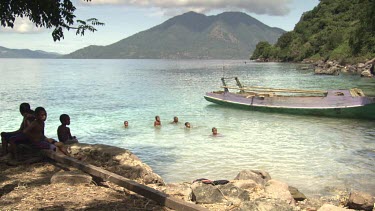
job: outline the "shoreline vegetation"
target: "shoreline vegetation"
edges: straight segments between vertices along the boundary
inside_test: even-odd
[[[294,30],[283,34],[274,45],[264,41],[258,43],[250,59],[258,61],[297,62],[315,64],[315,74],[321,74],[336,75],[342,72],[353,73],[357,73],[364,77],[374,77],[375,45],[375,39],[373,35],[375,34],[375,1],[368,0],[358,1],[334,0],[325,0],[320,2],[313,10],[306,12],[302,15],[300,20],[295,26]]]
[[[73,158],[77,158],[82,162],[93,165],[127,178],[186,202],[200,205],[202,209],[215,210],[318,210],[374,210],[375,197],[369,194],[356,191],[349,192],[345,191],[337,191],[331,196],[326,196],[318,198],[309,198],[295,188],[281,181],[274,180],[267,172],[259,170],[242,170],[234,179],[212,181],[203,177],[193,182],[183,182],[166,184],[161,177],[153,172],[151,168],[129,150],[106,145],[94,145],[78,143],[69,146]],[[82,210],[172,210],[158,204],[154,201],[107,181],[101,180],[72,167],[41,156],[39,152],[32,152],[22,148],[17,152],[21,154],[19,161],[2,159],[0,163],[0,210],[24,210],[28,209],[37,210],[63,210],[67,209]]]

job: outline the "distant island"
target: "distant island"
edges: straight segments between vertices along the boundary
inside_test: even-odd
[[[0,58],[59,58],[63,55],[57,53],[47,52],[38,50],[34,51],[27,49],[11,49],[0,46]]]

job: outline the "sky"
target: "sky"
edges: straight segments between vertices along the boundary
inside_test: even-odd
[[[53,29],[36,28],[31,22],[26,19],[16,19],[14,28],[7,28],[0,26],[0,46],[15,49],[22,49],[41,50],[63,54],[67,54],[90,45],[109,45],[140,32],[160,24],[173,17],[189,11],[193,11],[208,15],[216,15],[228,11],[236,11],[243,12],[257,19],[270,27],[277,27],[291,32],[303,13],[311,10],[318,5],[319,0],[91,0],[91,2],[86,2],[82,0],[71,0],[77,9],[75,10],[76,19],[85,20],[89,18],[96,18],[105,25],[96,27],[98,31],[94,32],[86,32],[84,36],[76,35],[74,31],[64,31],[64,39],[54,42],[51,34]]]

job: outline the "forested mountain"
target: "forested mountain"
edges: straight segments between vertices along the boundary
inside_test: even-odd
[[[47,52],[38,50],[37,51],[33,51],[28,49],[11,49],[3,47],[0,46],[0,58],[56,58],[62,55],[59,55],[61,54]]]
[[[293,31],[286,33],[280,37],[275,45],[265,42],[258,43],[257,47],[250,59],[276,60],[285,61],[301,61],[305,59],[318,60],[337,60],[342,63],[346,63],[355,62],[375,57],[375,0],[320,0],[320,2],[313,10],[303,14],[300,20],[296,25]]]
[[[109,59],[127,59],[131,58],[142,59],[244,59],[248,58],[258,42],[263,41],[274,43],[284,31],[278,28],[272,28],[251,17],[244,13],[236,12],[227,12],[214,16],[207,16],[193,12],[190,12],[174,17],[157,26],[129,37],[107,46],[89,46],[64,56],[67,58],[87,58],[94,59],[98,58]]]

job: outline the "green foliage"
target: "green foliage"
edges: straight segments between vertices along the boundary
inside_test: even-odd
[[[256,46],[256,48],[251,58],[249,59],[254,59],[262,57],[263,58],[268,58],[269,54],[270,54],[271,44],[269,42],[263,41],[261,42],[259,42]]]
[[[105,25],[96,19],[88,19],[87,22],[78,20],[79,25],[74,27],[74,21],[75,17],[74,12],[76,9],[70,0],[0,0],[0,8],[1,26],[14,28],[15,17],[27,18],[34,23],[36,27],[54,28],[52,35],[54,41],[64,38],[63,29],[67,29],[68,30],[73,29],[77,30],[76,34],[84,35],[84,31],[88,30],[93,32],[97,30],[93,26]],[[84,0],[88,2],[92,0]]]
[[[319,4],[312,10],[303,14],[300,20],[296,25],[293,31],[286,33],[280,37],[275,45],[267,47],[267,51],[263,51],[255,50],[251,58],[266,58],[285,61],[301,61],[304,59],[333,59],[341,61],[349,61],[348,57],[366,58],[375,57],[375,0],[321,0]],[[259,53],[264,52],[265,54]]]
[[[359,23],[357,28],[352,32],[349,40],[349,44],[352,50],[352,53],[357,56],[366,55],[372,56],[375,55],[375,0],[361,0],[363,6],[359,14],[358,12],[359,18]]]
[[[296,38],[294,32],[288,32],[286,33],[279,38],[276,44],[277,47],[284,48],[290,45],[292,41]]]
[[[105,24],[100,22],[95,18],[91,18],[89,19],[85,20],[87,21],[77,20],[77,21],[80,25],[74,29],[77,29],[76,34],[76,35],[81,34],[79,35],[83,36],[85,31],[87,30],[93,32],[97,31],[97,29],[92,26],[102,26]],[[87,23],[87,22],[91,22],[91,25]],[[72,28],[74,27],[69,27]]]
[[[334,49],[332,51],[330,55],[330,59],[337,60],[341,62],[342,61],[346,58],[351,57],[351,50],[349,45],[347,41],[342,43]]]

